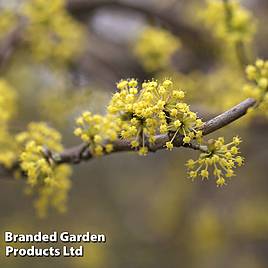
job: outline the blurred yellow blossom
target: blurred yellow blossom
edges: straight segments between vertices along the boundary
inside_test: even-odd
[[[208,29],[212,28],[215,36],[220,39],[229,43],[243,42],[247,42],[251,41],[256,29],[256,24],[251,14],[247,9],[243,8],[237,0],[222,1],[220,0],[207,0],[207,6],[204,10],[200,11],[200,16],[204,22]]]
[[[169,32],[167,30],[155,27],[148,27],[143,30],[138,39],[135,45],[134,51],[138,58],[141,62],[147,71],[152,72],[166,67],[169,65],[172,54],[182,46],[180,40]]]
[[[256,99],[257,102],[255,106],[259,108],[258,111],[262,114],[266,114],[264,115],[268,116],[268,61],[263,61],[265,60],[257,59],[254,65],[248,65],[246,69],[246,73],[247,77],[250,82],[244,85],[244,86],[243,90],[246,96],[249,97]]]
[[[51,59],[59,63],[69,61],[74,56],[81,52],[81,45],[83,42],[83,31],[82,26],[75,21],[67,12],[65,8],[65,0],[57,0],[50,2],[43,0],[28,0],[23,7],[23,13],[29,20],[27,29],[27,33],[25,37],[30,47],[32,52],[37,59],[41,61]]]
[[[63,148],[61,142],[61,135],[55,130],[49,127],[44,123],[33,123],[29,123],[28,130],[20,133],[16,136],[16,140],[21,149],[20,159],[20,167],[27,177],[27,192],[37,196],[35,203],[38,215],[42,217],[46,216],[48,208],[51,206],[61,212],[64,212],[66,208],[67,195],[71,185],[70,179],[71,169],[68,165],[56,165],[53,160],[45,155],[45,149],[51,150],[54,153],[59,153]]]

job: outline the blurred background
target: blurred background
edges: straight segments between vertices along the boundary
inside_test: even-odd
[[[51,211],[46,219],[36,217],[31,198],[24,195],[24,182],[2,175],[0,182],[0,232],[9,231],[27,233],[61,231],[67,231],[76,233],[93,232],[105,233],[107,237],[106,244],[95,245],[85,244],[85,258],[4,258],[3,253],[3,237],[0,242],[0,262],[2,267],[38,267],[151,268],[161,267],[218,268],[224,267],[237,268],[266,268],[268,264],[268,204],[267,199],[268,119],[259,115],[249,119],[243,119],[210,136],[215,137],[223,135],[228,138],[239,134],[244,141],[240,149],[247,160],[245,166],[237,170],[237,175],[224,188],[217,188],[214,180],[192,182],[187,176],[184,164],[190,157],[197,158],[197,154],[184,148],[169,152],[163,151],[144,157],[131,153],[120,153],[96,159],[74,166],[67,213],[61,214]],[[100,0],[69,0],[59,9],[52,7],[59,0],[47,4],[44,10],[24,9],[22,4],[27,1],[32,8],[38,1],[0,0],[0,26],[1,32],[0,67],[1,75],[16,89],[18,96],[17,113],[11,125],[13,133],[24,130],[30,121],[45,121],[62,133],[65,147],[69,147],[80,142],[73,134],[75,118],[84,110],[103,113],[118,81],[133,77],[141,81],[150,79],[173,78],[177,87],[185,90],[193,111],[198,111],[201,117],[208,119],[244,99],[241,90],[245,77],[230,47],[218,41],[204,25],[198,15],[205,7],[205,2],[196,0],[138,0],[134,1]],[[268,56],[267,44],[268,2],[264,0],[244,0],[241,4],[250,10],[257,22],[257,31],[249,48],[257,56],[263,58]],[[30,28],[24,31],[24,21],[21,14],[33,14]],[[50,23],[48,19],[59,18],[56,12],[61,12],[64,19]],[[41,28],[39,18],[40,13],[44,16]]]

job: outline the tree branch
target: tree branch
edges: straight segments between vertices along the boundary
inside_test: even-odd
[[[205,122],[201,129],[204,136],[214,132],[238,119],[246,114],[248,109],[256,104],[256,100],[249,98],[235,106],[223,113]],[[75,164],[93,158],[93,156],[88,149],[88,145],[83,143],[83,144],[67,149],[60,154],[53,160],[58,164],[66,163],[70,163]],[[165,148],[165,143],[170,140],[169,136],[167,135],[157,135],[154,145],[148,146],[150,152],[154,152]],[[119,152],[130,151],[134,151],[131,147],[130,141],[119,139],[113,143],[114,149],[112,153]],[[183,136],[179,135],[175,138],[174,145],[176,147],[184,147],[194,149],[198,149],[195,145],[191,144],[183,144]]]
[[[256,104],[256,100],[252,99],[253,98],[248,98],[242,102],[223,113],[213,118],[205,123],[203,127],[203,135],[207,135],[233,122],[246,114],[248,109]]]
[[[249,98],[223,113],[205,122],[201,129],[203,131],[203,135],[205,136],[216,131],[221,128],[231,123],[240,118],[246,114],[248,109],[255,106],[256,102],[254,99]],[[66,149],[60,154],[54,153],[46,149],[44,151],[45,155],[53,160],[57,164],[65,164],[63,163],[75,164],[92,159],[94,157],[90,151],[88,144],[82,143],[82,144]],[[165,143],[170,140],[169,136],[167,135],[157,135],[154,145],[148,146],[150,152],[155,152],[159,150],[165,149]],[[114,149],[112,153],[120,152],[133,151],[133,149],[131,146],[130,141],[121,139],[119,139],[113,142]],[[189,148],[195,150],[199,150],[203,151],[205,149],[191,143],[189,144],[183,144],[183,136],[179,135],[175,138],[174,143],[174,147],[182,147]],[[8,175],[12,175],[14,170],[19,167],[19,163],[17,161],[12,168],[8,169],[0,165],[0,174]]]

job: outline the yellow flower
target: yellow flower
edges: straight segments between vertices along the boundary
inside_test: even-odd
[[[172,142],[166,142],[166,146],[168,150],[172,150],[173,148],[173,146]]]
[[[128,86],[131,88],[133,88],[137,87],[138,84],[137,79],[133,79],[133,78],[128,82]]]
[[[178,99],[182,99],[186,96],[185,95],[184,91],[180,90],[181,91],[176,90],[174,91],[173,92],[173,96]]]
[[[131,142],[131,146],[134,148],[138,147],[139,146],[139,142],[136,140],[135,140]]]
[[[189,136],[185,136],[183,139],[183,142],[186,143],[190,143],[191,139]]]
[[[76,128],[74,132],[75,135],[77,136],[81,136],[82,132],[83,132],[81,128]]]
[[[194,167],[196,162],[192,159],[191,159],[187,161],[186,165],[189,169],[193,169]]]
[[[203,179],[205,178],[208,179],[209,175],[209,173],[207,169],[201,170],[201,173],[200,174]]]
[[[107,153],[111,153],[113,150],[113,144],[107,144],[106,146],[105,144],[105,149]]]
[[[122,80],[117,84],[117,88],[120,90],[123,90],[129,85],[127,80]]]
[[[197,177],[197,175],[198,175],[196,171],[190,171],[189,173],[189,177],[193,179]]]
[[[226,184],[225,182],[226,182],[224,178],[223,177],[219,177],[216,181],[217,186],[221,187],[222,186]]]
[[[102,156],[103,154],[103,147],[101,145],[97,145],[94,149],[94,154],[97,156]]]
[[[181,124],[180,120],[175,120],[174,122],[174,126],[175,128],[179,128],[181,125]]]
[[[94,136],[94,142],[97,143],[101,143],[103,140],[101,136],[97,134],[97,135]]]
[[[148,153],[148,148],[146,147],[141,147],[139,150],[139,154],[142,156],[146,156]]]
[[[167,125],[165,124],[161,124],[160,127],[160,133],[165,134],[163,133],[167,133],[168,129]]]

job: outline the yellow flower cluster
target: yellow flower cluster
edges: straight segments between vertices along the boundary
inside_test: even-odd
[[[181,47],[181,43],[179,39],[174,36],[166,30],[160,28],[152,27],[147,27],[142,32],[139,37],[135,45],[134,50],[135,54],[141,62],[147,71],[152,72],[168,66],[170,62],[170,58],[175,51]]]
[[[39,217],[45,217],[47,214],[47,210],[49,206],[55,207],[58,212],[62,213],[66,212],[67,208],[66,204],[68,200],[68,193],[71,187],[71,183],[70,179],[69,179],[72,173],[72,169],[67,165],[61,165],[53,169],[53,175],[50,179],[46,180],[45,185],[39,188],[39,193],[38,191],[39,196],[35,203],[35,207]],[[28,189],[30,194],[33,189],[30,186]]]
[[[268,114],[268,61],[263,61],[265,60],[258,59],[255,63],[255,65],[248,65],[246,69],[246,73],[248,80],[252,82],[247,84],[246,84],[243,89],[244,93],[249,97],[251,97],[257,100],[257,104],[255,105],[259,107],[261,111],[261,112],[266,114],[267,116]]]
[[[24,145],[29,141],[35,141],[37,145],[43,146],[43,145],[47,147],[50,151],[60,152],[63,148],[61,144],[61,134],[57,131],[52,128],[47,126],[47,124],[42,122],[38,122],[38,123],[33,122],[28,125],[28,127],[27,131],[22,132],[16,135],[16,140],[20,145]]]
[[[71,18],[71,16],[67,13],[64,0],[55,0],[51,1],[43,0],[28,0],[23,9],[23,14],[29,19],[28,31],[25,37],[35,57],[39,60],[45,60],[49,59],[56,60],[56,62],[65,62],[71,59],[75,55],[81,51],[81,45],[83,37],[83,31],[80,25]]]
[[[213,68],[210,72],[194,71],[186,74],[178,72],[166,72],[160,73],[157,77],[160,81],[164,77],[172,77],[175,87],[179,85],[181,87],[187,89],[187,100],[193,105],[200,106],[200,103],[202,103],[208,107],[211,113],[219,113],[233,106],[242,101],[244,97],[241,93],[241,89],[245,83],[244,75],[241,75],[241,70],[236,68],[230,67],[230,65],[221,65]],[[211,96],[208,98],[205,96]],[[237,123],[241,122],[239,120]]]
[[[16,140],[21,149],[20,160],[20,166],[22,170],[27,176],[28,193],[38,194],[38,197],[35,203],[39,216],[45,216],[47,212],[48,207],[51,206],[55,208],[60,212],[65,210],[67,195],[71,185],[69,177],[71,174],[71,170],[69,166],[65,165],[55,165],[52,159],[47,157],[44,152],[45,148],[46,148],[56,153],[62,151],[61,139],[61,135],[55,130],[49,127],[44,123],[30,123],[27,131],[20,133],[16,136]]]
[[[6,124],[8,120],[12,119],[11,118],[14,114],[16,110],[16,104],[15,106],[16,98],[16,94],[14,90],[5,80],[1,79],[0,80],[0,123],[2,128],[3,124]]]
[[[15,153],[16,146],[13,139],[8,130],[8,123],[14,114],[16,110],[16,94],[13,88],[4,80],[0,79],[0,149],[1,147],[0,154],[0,164],[1,164],[8,168],[12,166],[16,158],[16,151]]]
[[[211,171],[216,179],[217,186],[223,186],[226,182],[226,178],[229,178],[235,176],[234,169],[237,166],[241,166],[245,160],[239,155],[239,150],[238,146],[241,142],[241,140],[238,136],[233,138],[232,142],[225,144],[224,138],[221,137],[216,140],[209,140],[206,148],[203,148],[203,153],[201,153],[199,159],[195,160],[189,159],[186,165],[189,170],[189,177],[193,179],[197,178],[199,175],[203,179],[208,179]]]
[[[206,9],[201,11],[200,14],[201,19],[203,20],[206,26],[210,29],[212,28],[214,33],[216,37],[226,42],[235,43],[239,41],[245,42],[251,41],[252,37],[255,32],[255,23],[250,12],[241,6],[237,0],[221,1],[223,0],[207,0],[207,5]]]
[[[98,143],[100,152],[103,142],[112,142],[118,137],[131,141],[131,145],[133,149],[138,148],[141,155],[146,155],[148,151],[148,146],[153,145],[155,141],[155,136],[159,134],[169,134],[170,140],[166,143],[166,147],[171,150],[174,142],[179,134],[183,137],[183,143],[189,143],[193,139],[201,140],[202,132],[198,129],[203,125],[202,120],[197,117],[196,113],[192,112],[189,107],[183,100],[185,95],[184,91],[173,88],[173,83],[169,80],[164,80],[161,84],[153,80],[142,83],[142,88],[139,90],[137,80],[133,79],[121,80],[117,85],[118,92],[114,94],[107,108],[107,115],[103,117],[86,112],[76,121],[79,126],[74,133],[95,148]]]
[[[111,142],[116,140],[117,136],[118,129],[118,125],[115,118],[113,118],[109,115],[103,116],[97,114],[93,115],[92,113],[88,112],[84,112],[76,121],[77,127],[74,132],[75,135],[80,137],[84,142],[88,143],[91,150],[91,153],[97,156],[101,156],[104,152],[109,153],[113,150],[113,146]]]
[[[15,143],[14,142],[14,138],[9,132],[7,128],[3,128],[1,125],[0,130],[0,165],[2,165],[7,168],[11,168],[17,159],[17,147]]]

